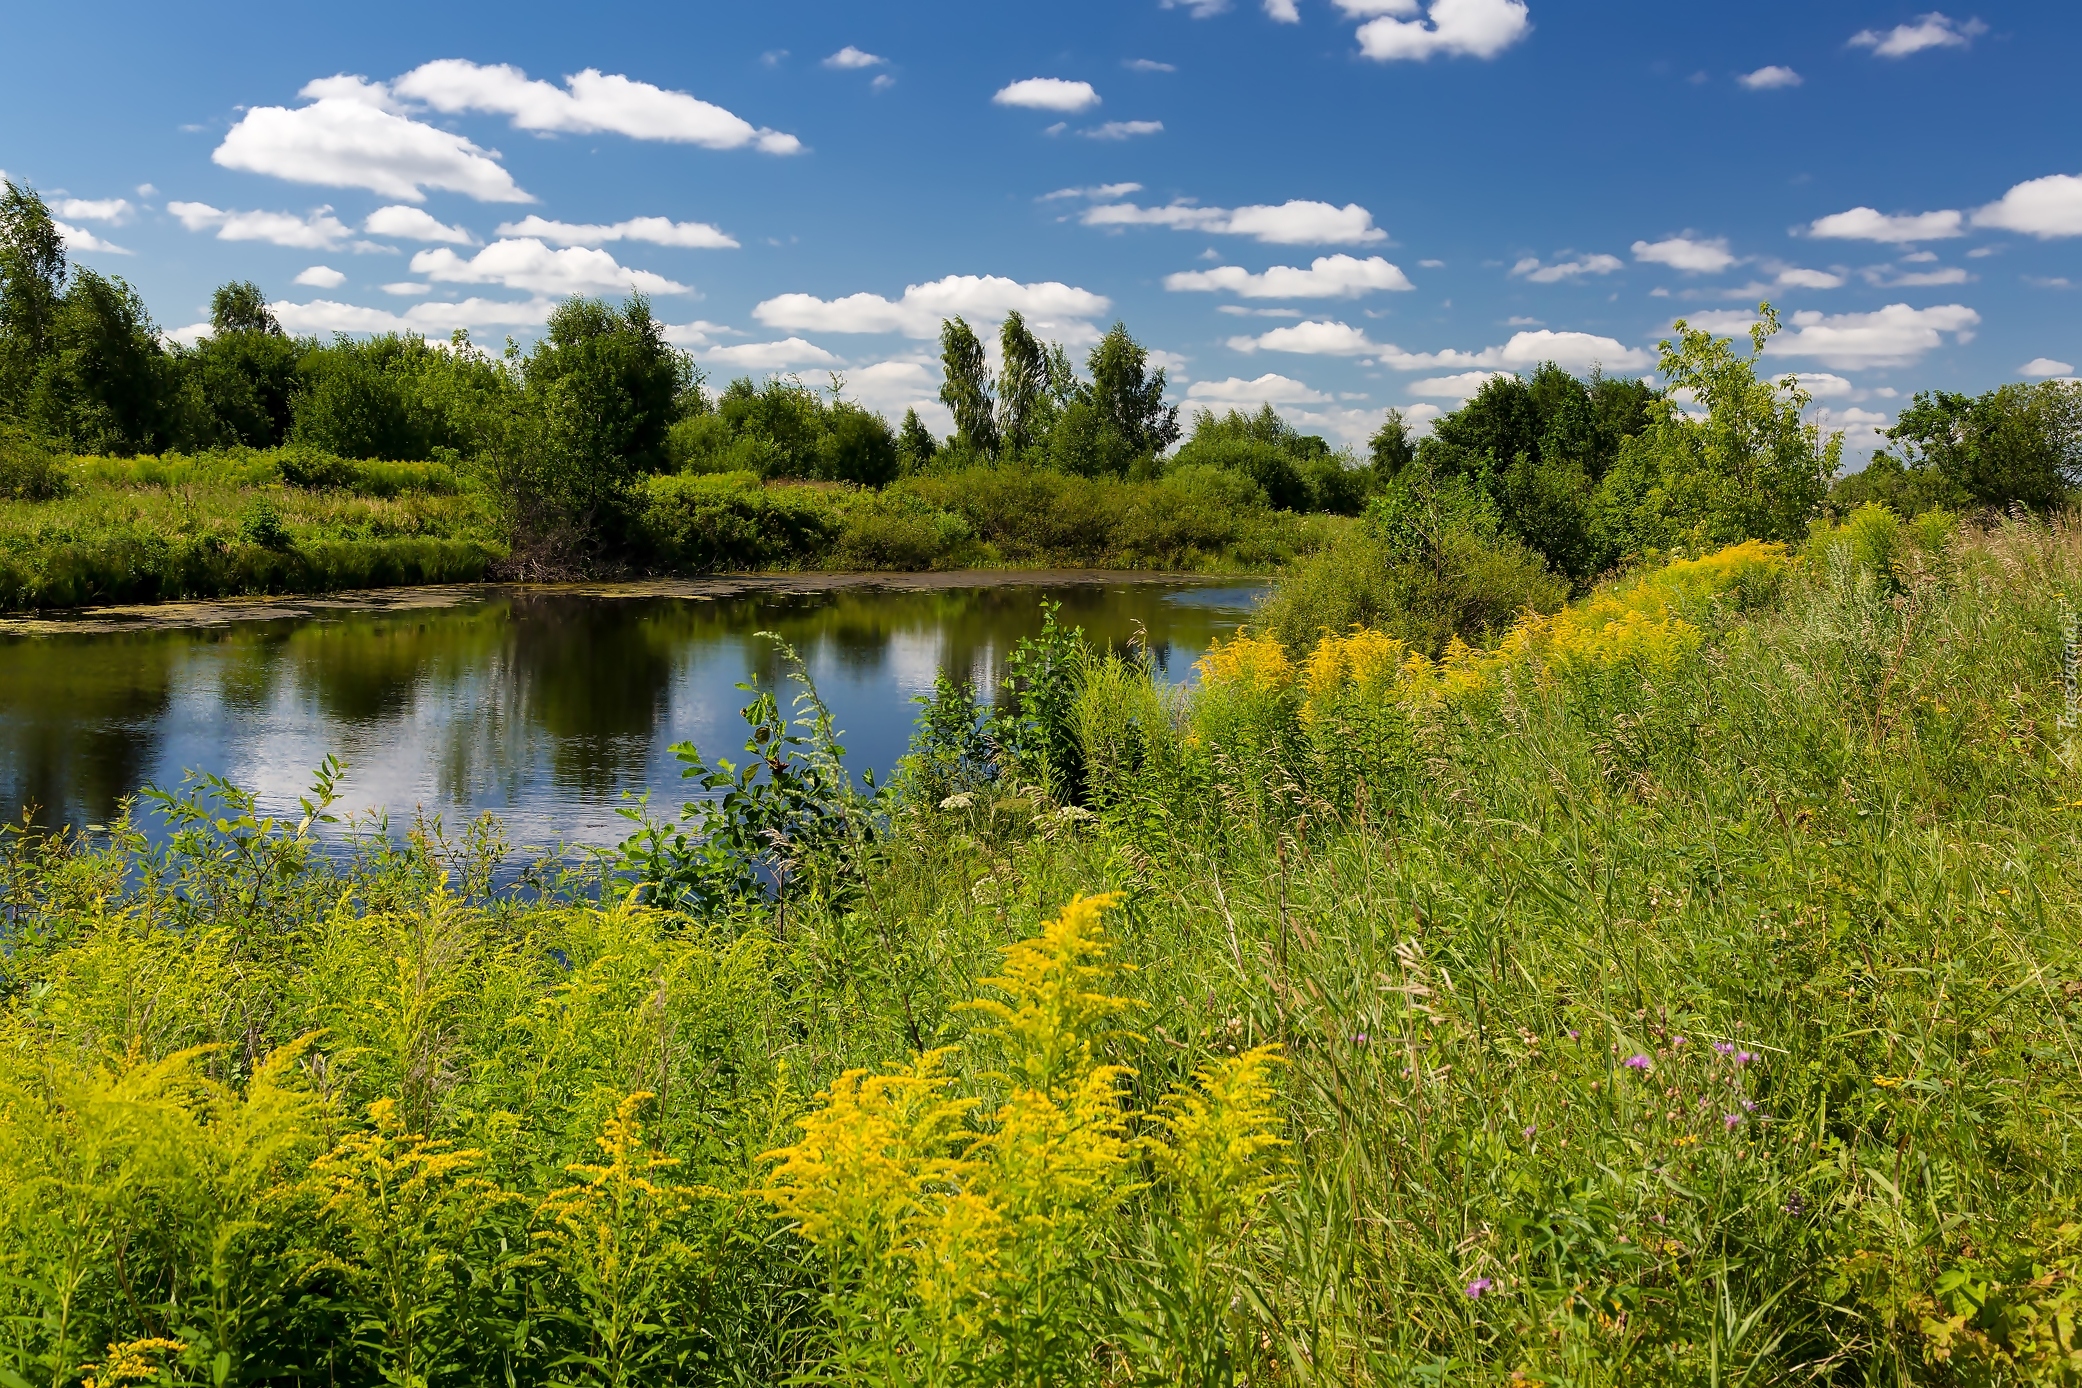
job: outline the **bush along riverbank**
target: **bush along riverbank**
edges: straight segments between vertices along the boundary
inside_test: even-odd
[[[1397,1384],[1419,1382],[2063,1383],[2077,1372],[2082,998],[2082,789],[2062,643],[2082,574],[2082,534],[2065,522],[1906,526],[1875,506],[1792,547],[1754,540],[1649,567],[1471,641],[1372,626],[1239,633],[1183,691],[1051,624],[1011,661],[1012,695],[984,720],[973,691],[943,680],[891,785],[862,789],[808,686],[754,694],[743,764],[681,748],[690,779],[632,807],[632,837],[607,861],[546,860],[505,889],[497,823],[392,837],[326,820],[335,766],[290,818],[265,818],[233,787],[199,782],[86,839],[9,835],[0,892],[0,1369],[7,1382]],[[319,853],[317,835],[352,835],[352,854]]]
[[[48,499],[0,501],[0,611],[260,593],[294,593],[500,578],[555,576],[516,554],[492,498],[464,472],[443,464],[362,462],[290,448],[188,456],[52,459]],[[949,474],[900,480],[879,490],[840,483],[769,482],[747,473],[656,475],[633,488],[618,561],[589,570],[607,577],[794,569],[888,570],[1069,566],[1214,572],[1266,572],[1319,547],[1351,523],[1340,517],[1275,511],[1248,479],[1191,468],[1151,481],[1079,477],[1046,469],[981,464]]]

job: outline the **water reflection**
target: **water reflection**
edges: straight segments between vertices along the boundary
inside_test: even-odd
[[[943,669],[993,688],[1012,645],[1038,629],[1041,599],[1061,601],[1063,621],[1115,646],[1141,638],[1164,673],[1183,679],[1211,637],[1244,618],[1257,589],[1164,581],[997,585],[961,588],[854,587],[822,592],[754,591],[696,597],[483,589],[447,606],[368,611],[336,609],[186,628],[0,637],[0,810],[40,805],[44,822],[95,823],[143,783],[174,784],[188,768],[212,771],[259,790],[269,808],[291,808],[312,767],[330,752],[349,762],[348,807],[440,813],[453,824],[485,808],[506,816],[518,841],[608,842],[622,836],[615,808],[625,790],[677,781],[670,744],[690,738],[710,752],[737,750],[742,680],[780,683],[785,663],[765,630],[799,651],[837,717],[856,767],[887,770],[904,749],[920,695]]]

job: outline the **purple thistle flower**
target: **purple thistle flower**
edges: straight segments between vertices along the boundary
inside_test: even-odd
[[[1734,1044],[1716,1041],[1712,1043],[1712,1048],[1721,1055],[1730,1056],[1734,1054],[1737,1048]]]
[[[1687,1044],[1685,1036],[1676,1036],[1672,1038],[1672,1047],[1680,1047]]]
[[[1579,1039],[1579,1032],[1574,1029],[1567,1029],[1567,1034],[1570,1040],[1575,1040]]]
[[[1736,1065],[1746,1065],[1756,1061],[1759,1057],[1754,1053],[1746,1051],[1738,1051],[1733,1058]]]
[[[1753,1112],[1756,1107],[1755,1102],[1745,1099],[1741,1101],[1741,1105],[1745,1112]]]
[[[1467,1284],[1463,1293],[1470,1299],[1479,1299],[1493,1288],[1493,1280],[1485,1277],[1476,1279]]]
[[[1730,1113],[1724,1115],[1724,1125],[1728,1130],[1732,1130],[1744,1121],[1742,1114]]]
[[[1369,1034],[1365,1032],[1359,1032],[1354,1034],[1352,1039],[1355,1044],[1361,1045],[1365,1045],[1369,1043]]]
[[[1537,1131],[1536,1126],[1529,1125],[1523,1129],[1523,1135],[1526,1139],[1530,1139],[1534,1137]]]
[[[1625,1059],[1622,1063],[1624,1067],[1646,1072],[1653,1067],[1649,1057],[1643,1054],[1634,1054]]]

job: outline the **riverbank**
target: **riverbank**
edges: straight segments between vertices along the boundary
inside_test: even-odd
[[[439,611],[506,598],[581,598],[633,602],[661,599],[727,600],[732,598],[810,596],[845,593],[925,593],[980,589],[1049,589],[1093,585],[1255,582],[1254,575],[1181,573],[1155,570],[1001,568],[927,571],[847,572],[801,571],[552,583],[462,583],[345,590],[320,594],[259,595],[81,607],[38,613],[0,616],[0,635],[33,636],[96,635],[359,616],[377,618],[417,612]]]
[[[646,889],[599,906],[600,865],[568,864],[494,890],[498,826],[377,841],[348,863],[312,854],[304,827],[207,797],[168,806],[189,831],[160,853],[118,833],[88,843],[7,841],[0,993],[0,1289],[0,1365],[35,1381],[77,1378],[112,1345],[182,1381],[564,1382],[607,1333],[626,1379],[658,1383],[1249,1382],[1363,1388],[1417,1382],[2059,1382],[2069,1370],[2082,1207],[2075,1044],[2082,997],[2082,794],[2062,673],[2063,597],[2082,582],[2082,539],[2070,528],[2009,524],[1921,538],[1879,566],[1828,532],[1796,555],[1758,544],[1640,574],[1434,663],[1373,632],[1328,637],[1301,661],[1262,638],[1224,641],[1197,692],[1173,693],[1131,663],[1042,637],[1029,699],[980,747],[950,694],[929,711],[895,795],[873,802],[829,776],[829,741],[756,705],[749,741],[791,773],[786,791],[635,840],[607,879]],[[720,833],[776,872],[701,852]]]
[[[535,567],[513,559],[491,497],[464,471],[441,464],[360,463],[285,449],[137,459],[71,458],[43,499],[0,500],[0,612],[241,596],[302,594],[485,581]],[[1352,522],[1341,517],[1276,511],[1248,478],[1194,467],[1151,481],[1079,477],[1039,468],[980,466],[901,479],[880,490],[832,483],[763,482],[751,474],[675,474],[646,478],[632,494],[615,555],[591,565],[597,577],[612,579],[750,572],[917,572],[1071,567],[1169,572],[1263,573],[1316,549]]]

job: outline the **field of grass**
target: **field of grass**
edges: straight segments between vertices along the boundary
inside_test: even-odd
[[[766,707],[753,742],[816,811],[754,846],[779,872],[732,898],[675,889],[717,866],[660,831],[634,897],[591,864],[549,863],[495,889],[496,825],[319,855],[318,822],[260,823],[231,800],[159,802],[179,832],[156,850],[125,824],[87,842],[8,840],[0,993],[0,1383],[283,1383],[1474,1384],[2071,1384],[2082,1371],[2082,794],[2073,675],[2082,532],[2064,524],[1906,534],[1870,518],[1793,554],[1754,544],[1635,577],[1433,662],[1374,632],[1330,636],[1304,653],[1246,635],[1211,654],[1201,688],[1178,695],[1120,659],[1031,660],[1023,720],[982,745],[943,697],[894,796],[868,802],[834,786],[813,728],[793,743]]]
[[[58,464],[55,498],[0,500],[0,611],[117,602],[373,587],[510,577],[505,532],[488,496],[468,473],[437,463],[357,462],[288,449],[139,459],[77,458]],[[835,484],[763,483],[750,474],[656,476],[640,484],[619,527],[623,538],[593,566],[599,576],[782,569],[895,570],[1054,566],[1263,572],[1317,547],[1349,521],[1273,511],[1249,482],[1199,469],[1155,483],[1097,480],[1017,468],[979,467],[958,473],[906,479],[880,491]]]

